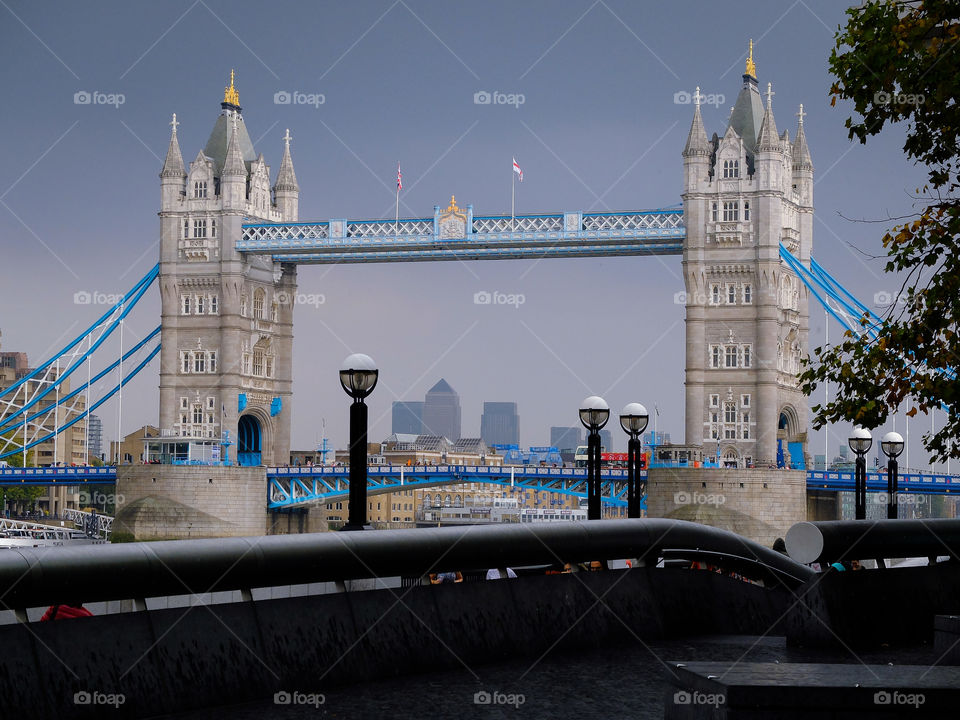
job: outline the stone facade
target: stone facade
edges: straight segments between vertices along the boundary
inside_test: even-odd
[[[163,436],[219,438],[226,433],[233,445],[233,452],[247,450],[246,464],[280,465],[289,456],[292,407],[293,306],[296,296],[296,265],[275,263],[269,256],[244,256],[234,248],[244,222],[284,222],[297,220],[299,191],[290,155],[288,133],[285,137],[285,147],[275,185],[270,187],[270,169],[261,154],[256,156],[245,125],[232,79],[208,144],[185,169],[177,137],[176,115],[161,178],[161,221],[160,284],[162,305],[162,340],[160,382],[160,426]]]
[[[760,469],[653,468],[648,471],[647,498],[647,516],[692,521],[728,530],[770,547],[778,536],[783,538],[791,525],[806,520],[806,475],[805,471]]]
[[[116,517],[113,527],[114,533],[125,533],[137,540],[188,539],[211,537],[256,536],[266,534],[268,518],[266,510],[267,485],[265,468],[244,468],[215,466],[132,465],[118,467]]]
[[[751,63],[725,133],[708,140],[699,109],[699,91],[691,130],[684,151],[684,215],[687,235],[682,254],[686,293],[686,444],[703,446],[705,454],[713,454],[718,446],[724,464],[744,467],[777,464],[778,439],[789,464],[789,443],[800,443],[806,452],[807,400],[798,387],[799,360],[808,353],[808,291],[780,259],[780,243],[809,266],[813,231],[813,169],[804,133],[802,105],[796,139],[792,143],[788,132],[778,135],[772,109],[772,91],[769,86],[764,107]]]

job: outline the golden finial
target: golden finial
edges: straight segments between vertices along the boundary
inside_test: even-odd
[[[239,96],[234,84],[234,71],[232,68],[231,73],[231,79],[229,87],[225,87],[225,90],[223,102],[231,104],[239,107]]]
[[[455,199],[455,195],[451,195],[451,199],[450,204],[447,209],[446,212],[450,213],[454,212],[458,212],[462,210],[457,206]]]
[[[746,62],[745,75],[752,77],[753,79],[757,79],[755,63],[753,59],[753,42],[751,38],[749,45],[749,54]]]

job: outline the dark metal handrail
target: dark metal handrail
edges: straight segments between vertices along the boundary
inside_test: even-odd
[[[925,520],[886,519],[880,520],[828,521],[798,523],[789,530],[784,541],[790,557],[801,563],[912,557],[950,556],[955,560],[960,559],[960,519],[931,519]]]
[[[799,582],[813,572],[777,552],[727,531],[681,520],[637,519],[535,525],[507,525],[322,533],[295,535],[166,541],[41,549],[9,549],[0,554],[0,608],[19,609],[61,603],[132,599],[377,577],[420,576],[432,572],[628,558],[639,558],[651,566],[667,548],[698,548],[737,558],[752,558]]]

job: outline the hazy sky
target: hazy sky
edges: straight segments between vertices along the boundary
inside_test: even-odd
[[[193,158],[209,136],[232,67],[250,135],[276,175],[287,127],[301,191],[301,220],[393,218],[396,162],[403,162],[402,216],[428,217],[453,194],[480,214],[509,213],[512,156],[526,173],[517,193],[517,212],[648,209],[680,203],[683,147],[693,110],[683,97],[698,85],[717,102],[703,107],[707,133],[722,132],[740,85],[748,40],[753,37],[760,87],[772,81],[777,128],[795,133],[797,105],[804,103],[806,130],[816,172],[814,256],[865,302],[897,286],[882,274],[881,225],[854,223],[842,218],[881,218],[906,212],[923,174],[901,155],[902,131],[887,131],[866,148],[846,140],[847,107],[829,107],[827,59],[844,9],[839,2],[498,2],[293,2],[38,3],[1,0],[0,5],[0,75],[6,98],[0,120],[0,294],[3,349],[27,351],[34,363],[71,338],[105,308],[73,304],[77,291],[114,293],[126,290],[158,260],[160,168],[168,144],[170,114],[176,111],[185,163]],[[673,300],[683,288],[679,256],[673,257],[301,267],[300,292],[322,295],[324,303],[296,308],[294,446],[305,449],[318,441],[322,419],[335,446],[345,445],[348,403],[335,371],[349,352],[367,352],[381,367],[381,382],[371,398],[372,439],[388,435],[392,399],[419,399],[442,376],[462,395],[464,435],[478,435],[483,401],[517,401],[523,445],[546,444],[550,425],[576,425],[578,404],[587,394],[603,394],[615,411],[631,400],[660,408],[659,428],[683,440],[683,308]],[[157,360],[124,393],[123,432],[157,421]],[[159,296],[154,289],[128,323],[128,342],[159,323]],[[520,307],[473,304],[474,293],[483,290],[524,295]],[[522,94],[522,105],[474,104],[475,92]],[[117,436],[117,410],[114,403],[101,409],[106,439]],[[276,104],[279,92],[314,94],[313,104]],[[913,465],[921,462],[919,436],[930,420],[912,422]],[[823,312],[811,307],[811,342],[822,343]],[[850,428],[838,426],[829,439],[831,456]],[[75,104],[77,92],[99,93],[90,104]],[[814,434],[811,452],[823,453],[824,439]]]

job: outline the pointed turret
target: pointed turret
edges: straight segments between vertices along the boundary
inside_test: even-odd
[[[290,150],[291,137],[288,128],[283,139],[285,144],[281,163],[274,188],[276,206],[285,221],[294,221],[298,219],[299,187],[294,170]]]
[[[757,141],[756,152],[773,152],[781,149],[780,141],[772,110],[772,97],[774,93],[772,90],[772,84],[768,83],[767,94],[767,102]]]
[[[222,177],[233,176],[239,176],[246,177],[247,171],[238,141],[237,123],[236,116],[233,117],[232,131],[228,140],[226,155],[222,172]]]
[[[812,161],[805,136],[803,118],[805,115],[802,104],[800,104],[798,114],[798,126],[796,138],[793,145],[792,162],[795,170],[812,170]]]
[[[695,103],[695,110],[686,144],[683,151],[683,157],[705,156],[710,154],[710,146],[704,126],[700,110],[700,89],[698,86],[694,95]]]
[[[759,94],[756,72],[756,66],[753,59],[753,45],[751,39],[749,54],[742,79],[743,83],[730,116],[727,129],[732,128],[742,140],[748,159],[748,163],[752,164],[752,157],[755,149],[764,112],[763,104]]]
[[[287,128],[284,138],[285,146],[280,167],[278,173],[275,190],[282,190],[299,191],[299,187],[295,173],[290,152],[290,140],[292,139]]]
[[[176,128],[178,124],[175,113],[174,113],[170,124],[172,128],[170,142],[161,174],[161,178],[182,178],[186,176],[184,165],[178,141]]]

